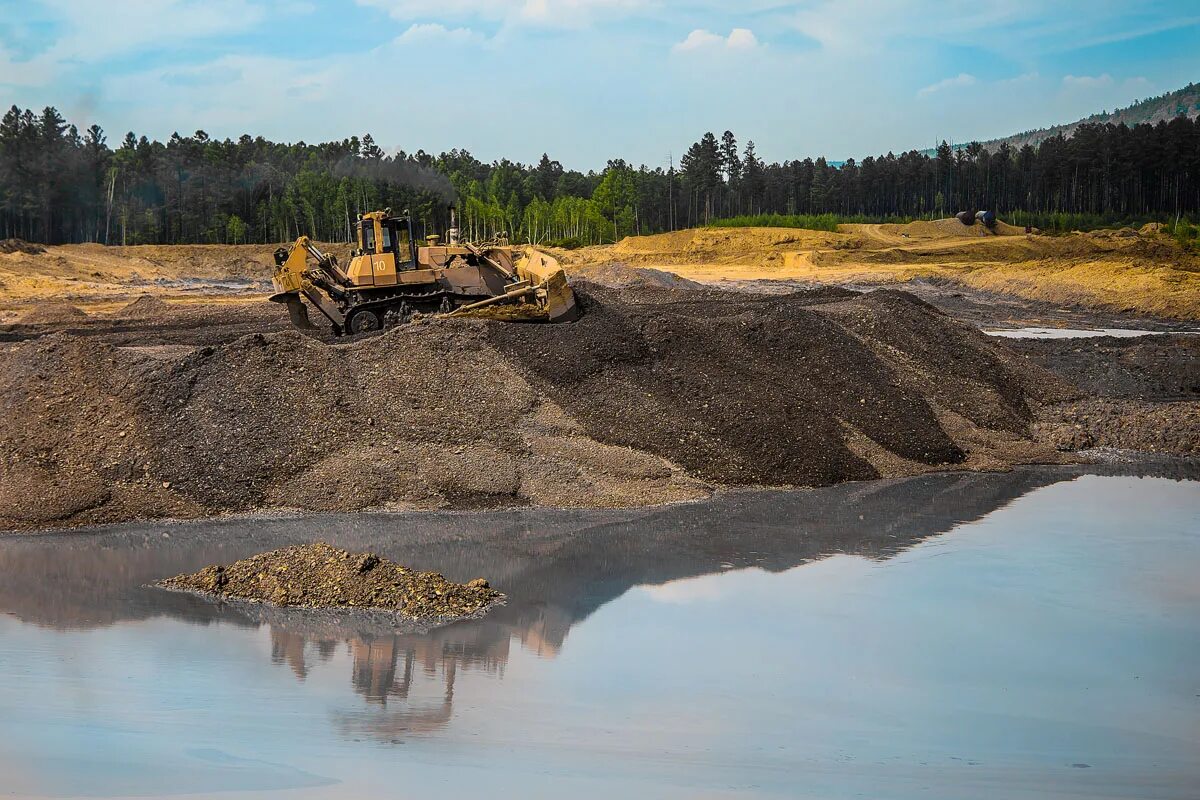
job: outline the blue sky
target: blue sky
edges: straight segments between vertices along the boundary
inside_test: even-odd
[[[544,151],[574,168],[601,168],[608,157],[661,165],[706,131],[732,130],[770,160],[822,154],[837,159],[932,146],[937,139],[987,138],[1070,120],[1200,80],[1200,7],[1195,0],[1156,2],[1005,0],[971,3],[842,0],[718,2],[707,0],[0,0],[0,104],[39,107],[52,103],[79,125],[100,123],[115,143],[128,130],[158,138],[202,128],[215,137],[260,134],[273,139],[317,141],[370,132],[383,147],[436,152],[463,146],[482,159],[535,160]]]

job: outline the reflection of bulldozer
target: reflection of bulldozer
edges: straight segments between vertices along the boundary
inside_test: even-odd
[[[407,322],[416,313],[458,314],[495,306],[500,318],[521,321],[571,321],[577,314],[574,296],[556,259],[532,248],[515,248],[503,240],[479,244],[459,242],[452,209],[448,243],[440,245],[436,236],[429,237],[426,246],[415,246],[410,216],[392,217],[389,210],[362,214],[357,225],[357,246],[344,269],[334,256],[321,252],[307,236],[300,237],[292,247],[276,250],[273,301],[286,303],[294,326],[311,329],[305,299],[329,319],[336,335],[364,333]]]
[[[433,732],[444,728],[452,718],[456,680],[460,669],[466,674],[479,673],[502,676],[509,654],[509,633],[506,627],[484,624],[459,629],[455,627],[440,629],[424,636],[355,636],[348,640],[353,661],[351,679],[355,690],[371,704],[383,707],[377,710],[339,715],[338,724],[344,731],[390,741]]]

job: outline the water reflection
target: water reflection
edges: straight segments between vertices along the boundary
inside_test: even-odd
[[[376,703],[384,708],[380,713],[356,714],[339,713],[335,721],[343,733],[354,736],[369,735],[377,738],[395,741],[408,735],[426,733],[439,729],[450,721],[459,659],[453,654],[435,653],[427,641],[406,642],[397,637],[367,640],[359,639],[350,642],[353,658],[352,684],[357,692],[365,697],[368,703]],[[422,699],[420,695],[411,696],[415,678],[426,683],[441,682],[440,696]],[[388,706],[389,699],[401,702]],[[422,672],[414,676],[419,664]]]
[[[0,610],[31,624],[63,630],[97,628],[164,615],[198,625],[224,624],[270,631],[270,660],[302,681],[309,680],[315,664],[338,661],[339,651],[348,654],[350,685],[365,704],[359,711],[335,711],[335,724],[344,735],[393,742],[439,730],[452,720],[456,685],[466,675],[502,679],[514,647],[548,660],[562,652],[572,626],[630,589],[748,566],[778,572],[836,552],[884,560],[927,538],[993,512],[1034,489],[1077,476],[1078,470],[1046,467],[998,475],[958,474],[849,485],[808,492],[738,493],[702,503],[647,510],[597,511],[540,510],[465,514],[348,515],[116,527],[87,533],[0,537]],[[350,549],[369,549],[422,569],[435,569],[458,581],[484,575],[508,595],[508,603],[481,619],[434,630],[399,629],[376,618],[211,603],[197,597],[147,588],[153,580],[289,544],[319,539]],[[1154,473],[1194,478],[1195,466],[1154,469]]]

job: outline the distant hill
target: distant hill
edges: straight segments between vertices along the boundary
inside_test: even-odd
[[[983,146],[990,151],[996,151],[1002,143],[1008,143],[1011,148],[1019,149],[1026,144],[1036,147],[1043,141],[1060,133],[1069,138],[1079,125],[1087,123],[1100,123],[1124,124],[1130,127],[1143,123],[1155,124],[1181,115],[1193,118],[1200,116],[1200,84],[1191,83],[1183,88],[1163,95],[1139,101],[1125,108],[1120,108],[1110,112],[1102,112],[1074,122],[1041,129],[1027,131],[1006,137],[982,142]],[[967,143],[955,144],[955,150],[966,147]]]

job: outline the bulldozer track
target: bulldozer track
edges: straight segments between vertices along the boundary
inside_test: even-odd
[[[406,307],[409,302],[423,303],[431,303],[441,297],[443,307],[448,301],[449,290],[438,289],[427,292],[398,292],[382,298],[377,298],[348,305],[345,309],[346,325],[347,332],[357,334],[389,327],[389,317],[392,311]],[[356,330],[355,319],[367,313],[375,317],[375,323],[362,330]]]

